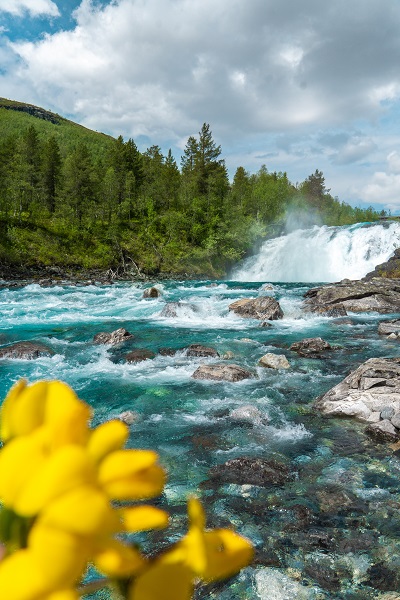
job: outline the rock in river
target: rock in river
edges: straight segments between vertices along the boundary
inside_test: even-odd
[[[265,296],[251,299],[241,299],[236,301],[229,305],[229,310],[231,310],[242,317],[258,319],[264,321],[271,320],[275,320],[283,318],[283,312],[278,302],[273,298]]]
[[[187,349],[186,355],[189,357],[208,357],[212,358],[219,357],[219,353],[214,348],[201,345],[202,344],[191,344]]]
[[[331,345],[320,337],[315,338],[304,338],[304,339],[294,343],[290,346],[290,350],[297,352],[297,354],[304,357],[317,358],[321,358],[321,353],[332,349]]]
[[[400,436],[400,358],[394,358],[371,358],[361,365],[341,382],[315,401],[315,407],[326,415],[346,417],[353,417],[369,423],[367,433],[374,435],[379,438],[394,440]]]
[[[134,336],[127,331],[125,328],[120,328],[110,333],[104,332],[99,333],[94,336],[93,341],[96,344],[108,344],[113,346],[133,338]]]
[[[152,299],[157,298],[161,296],[161,293],[159,289],[153,286],[144,290],[143,295],[142,297],[145,299]]]
[[[263,367],[267,368],[276,369],[286,369],[290,368],[290,364],[285,356],[286,355],[277,355],[272,353],[268,353],[261,357],[258,364]]]
[[[148,359],[152,359],[155,357],[155,353],[149,350],[143,349],[137,348],[139,349],[135,349],[128,353],[125,357],[126,362],[130,363],[134,363],[143,361]]]
[[[369,312],[373,311],[383,314],[391,313],[400,311],[400,279],[373,278],[369,280],[365,279],[352,281],[348,280],[344,280],[340,282],[326,285],[308,290],[304,296],[305,298],[304,306],[306,310],[316,313],[321,313],[327,315],[332,311],[340,307],[341,314],[343,314],[342,306],[346,311],[359,312]]]
[[[236,382],[253,377],[252,373],[237,365],[233,364],[220,364],[206,365],[204,364],[199,366],[197,370],[192,374],[192,378],[197,379]]]
[[[285,464],[273,459],[265,460],[267,459],[248,457],[243,457],[235,458],[214,467],[210,471],[210,478],[220,484],[225,483],[231,483],[239,485],[254,485],[266,487],[281,485],[292,479],[289,468]]]
[[[382,335],[388,335],[392,336],[393,333],[396,337],[400,334],[400,319],[391,319],[393,320],[384,321],[380,322],[378,328],[378,333]]]
[[[52,349],[41,343],[28,341],[20,341],[7,346],[0,347],[0,358],[23,359],[35,359],[44,356],[52,356],[54,353]]]

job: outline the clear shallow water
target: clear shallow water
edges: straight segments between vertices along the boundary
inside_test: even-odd
[[[0,361],[0,393],[2,398],[17,379],[62,379],[71,385],[83,399],[93,405],[96,424],[130,409],[138,413],[138,421],[131,426],[130,446],[155,448],[170,476],[161,502],[176,516],[170,528],[171,539],[185,530],[187,494],[199,492],[207,508],[209,526],[233,526],[256,544],[257,561],[230,582],[198,592],[198,598],[262,600],[321,599],[372,599],[389,590],[400,590],[400,461],[393,451],[364,437],[364,425],[352,421],[325,419],[312,410],[313,400],[341,380],[348,372],[369,357],[398,355],[398,342],[377,336],[377,322],[390,316],[351,315],[351,324],[302,313],[302,296],[310,284],[275,283],[270,290],[263,291],[261,282],[185,282],[164,282],[160,299],[142,300],[143,286],[139,284],[118,284],[111,286],[77,286],[6,288],[0,290],[0,344],[32,339],[49,345],[55,353],[50,359]],[[210,468],[241,455],[283,461],[294,475],[289,483],[274,487],[218,485],[209,481]],[[217,359],[187,358],[183,349],[193,342],[214,347],[222,355],[230,351],[234,358],[227,360],[250,369],[256,377],[239,383],[199,382],[190,377],[200,363]],[[236,299],[270,293],[279,300],[286,316],[268,328],[260,327],[258,321],[239,318],[228,311],[228,305]],[[293,341],[319,335],[337,347],[325,360],[300,358],[288,348]],[[93,345],[93,336],[100,331],[112,331],[123,326],[136,337],[119,348]],[[277,372],[257,367],[258,359],[268,352],[287,355],[292,369]],[[146,348],[157,354],[154,359],[135,364],[125,364],[122,356],[132,348]],[[254,423],[239,423],[229,415],[235,408],[250,404],[260,411]],[[166,302],[182,301],[176,319],[159,315]],[[165,347],[179,351],[173,356],[163,356],[158,352]]]

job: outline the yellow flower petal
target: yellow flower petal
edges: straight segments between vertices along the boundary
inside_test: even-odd
[[[80,400],[72,389],[64,383],[59,381],[47,382],[47,398],[44,419],[44,423],[52,433],[51,439],[52,447],[57,448],[65,444],[86,444],[90,433],[88,426],[88,422],[91,417],[91,409],[87,404]]]
[[[42,599],[44,600],[79,600],[80,596],[76,590],[63,590],[61,591],[55,592]]]
[[[122,517],[125,531],[133,533],[136,532],[149,530],[159,528],[164,528],[168,526],[169,516],[165,511],[149,505],[143,505],[120,510]]]
[[[21,490],[26,484],[41,468],[45,461],[45,456],[43,445],[38,437],[32,435],[13,439],[2,448],[0,452],[0,499],[8,507],[13,507],[17,497]]]
[[[119,450],[123,447],[129,436],[129,429],[121,420],[112,420],[97,427],[92,433],[88,442],[87,447],[89,453],[96,462],[100,462],[104,457],[112,452]]]
[[[156,562],[135,579],[131,585],[128,598],[131,600],[188,600],[192,597],[193,585],[193,576],[189,568],[182,564],[164,564],[160,562]]]
[[[152,498],[161,494],[165,483],[165,474],[163,469],[156,465],[149,468],[137,472],[129,477],[111,480],[103,484],[103,488],[110,498],[118,500],[138,500]]]
[[[99,571],[110,577],[128,577],[142,569],[146,563],[144,559],[136,548],[130,547],[121,543],[117,540],[111,539],[102,547],[98,547],[94,557],[94,562]]]
[[[203,574],[204,581],[213,581],[226,578],[235,574],[242,568],[248,565],[252,560],[254,553],[253,547],[249,541],[243,537],[228,529],[218,529],[205,532],[205,543],[207,559],[207,566]]]
[[[43,423],[44,414],[46,399],[47,382],[38,382],[32,385],[28,386],[26,380],[20,380],[17,384],[13,386],[4,401],[1,411],[1,437],[5,442],[16,436],[29,434]]]
[[[5,600],[36,600],[52,590],[47,581],[46,572],[41,571],[34,560],[32,554],[27,550],[20,550],[0,562],[0,582],[1,598]]]
[[[123,500],[126,499],[142,499],[154,497],[160,494],[163,488],[165,481],[165,474],[162,468],[156,464],[158,456],[155,452],[148,450],[121,450],[112,453],[105,457],[99,467],[98,477],[100,483],[105,491],[111,498]]]
[[[65,530],[78,535],[89,536],[96,534],[111,534],[121,529],[121,525],[117,512],[113,510],[106,495],[99,490],[91,486],[80,486],[64,494],[49,504],[40,517],[40,524]]]
[[[35,524],[31,531],[28,540],[28,546],[34,562],[37,566],[38,571],[45,573],[49,591],[71,588],[81,578],[91,554],[92,547],[89,540],[60,530],[38,524]]]
[[[83,447],[72,445],[62,447],[45,461],[37,472],[29,479],[21,490],[14,503],[15,511],[24,516],[34,516],[49,503],[65,493],[79,486],[95,482],[95,472],[90,458]]]

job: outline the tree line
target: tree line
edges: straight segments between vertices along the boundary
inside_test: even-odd
[[[0,258],[29,263],[66,265],[90,268],[124,268],[134,265],[137,270],[153,274],[161,272],[219,275],[224,273],[269,233],[279,233],[283,230],[286,213],[293,209],[321,223],[336,225],[375,220],[379,215],[371,208],[364,210],[353,207],[331,196],[322,173],[318,169],[303,182],[296,185],[290,182],[285,172],[269,172],[265,165],[252,175],[242,167],[238,167],[231,183],[220,147],[215,143],[209,125],[204,123],[198,135],[188,137],[179,167],[170,149],[165,156],[160,147],[155,144],[143,152],[139,151],[133,139],[124,140],[122,136],[110,141],[102,152],[81,141],[71,148],[60,147],[56,136],[44,136],[32,125],[18,135],[10,135],[0,142],[0,216],[3,240],[0,249]]]

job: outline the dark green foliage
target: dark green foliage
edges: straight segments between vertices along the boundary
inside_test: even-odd
[[[180,171],[170,149],[165,157],[159,146],[153,145],[141,154],[132,138],[125,142],[122,136],[115,139],[86,129],[40,108],[0,99],[0,264],[59,266],[72,269],[95,268],[134,273],[143,272],[153,275],[160,273],[220,277],[268,234],[279,234],[284,230],[285,217],[291,210],[303,215],[305,223],[345,224],[379,218],[376,211],[353,208],[331,196],[326,188],[323,174],[317,170],[296,188],[285,173],[269,172],[265,165],[255,174],[248,174],[243,167],[238,167],[230,185],[220,146],[214,142],[209,124],[204,123],[197,137],[189,137],[182,158]]]

